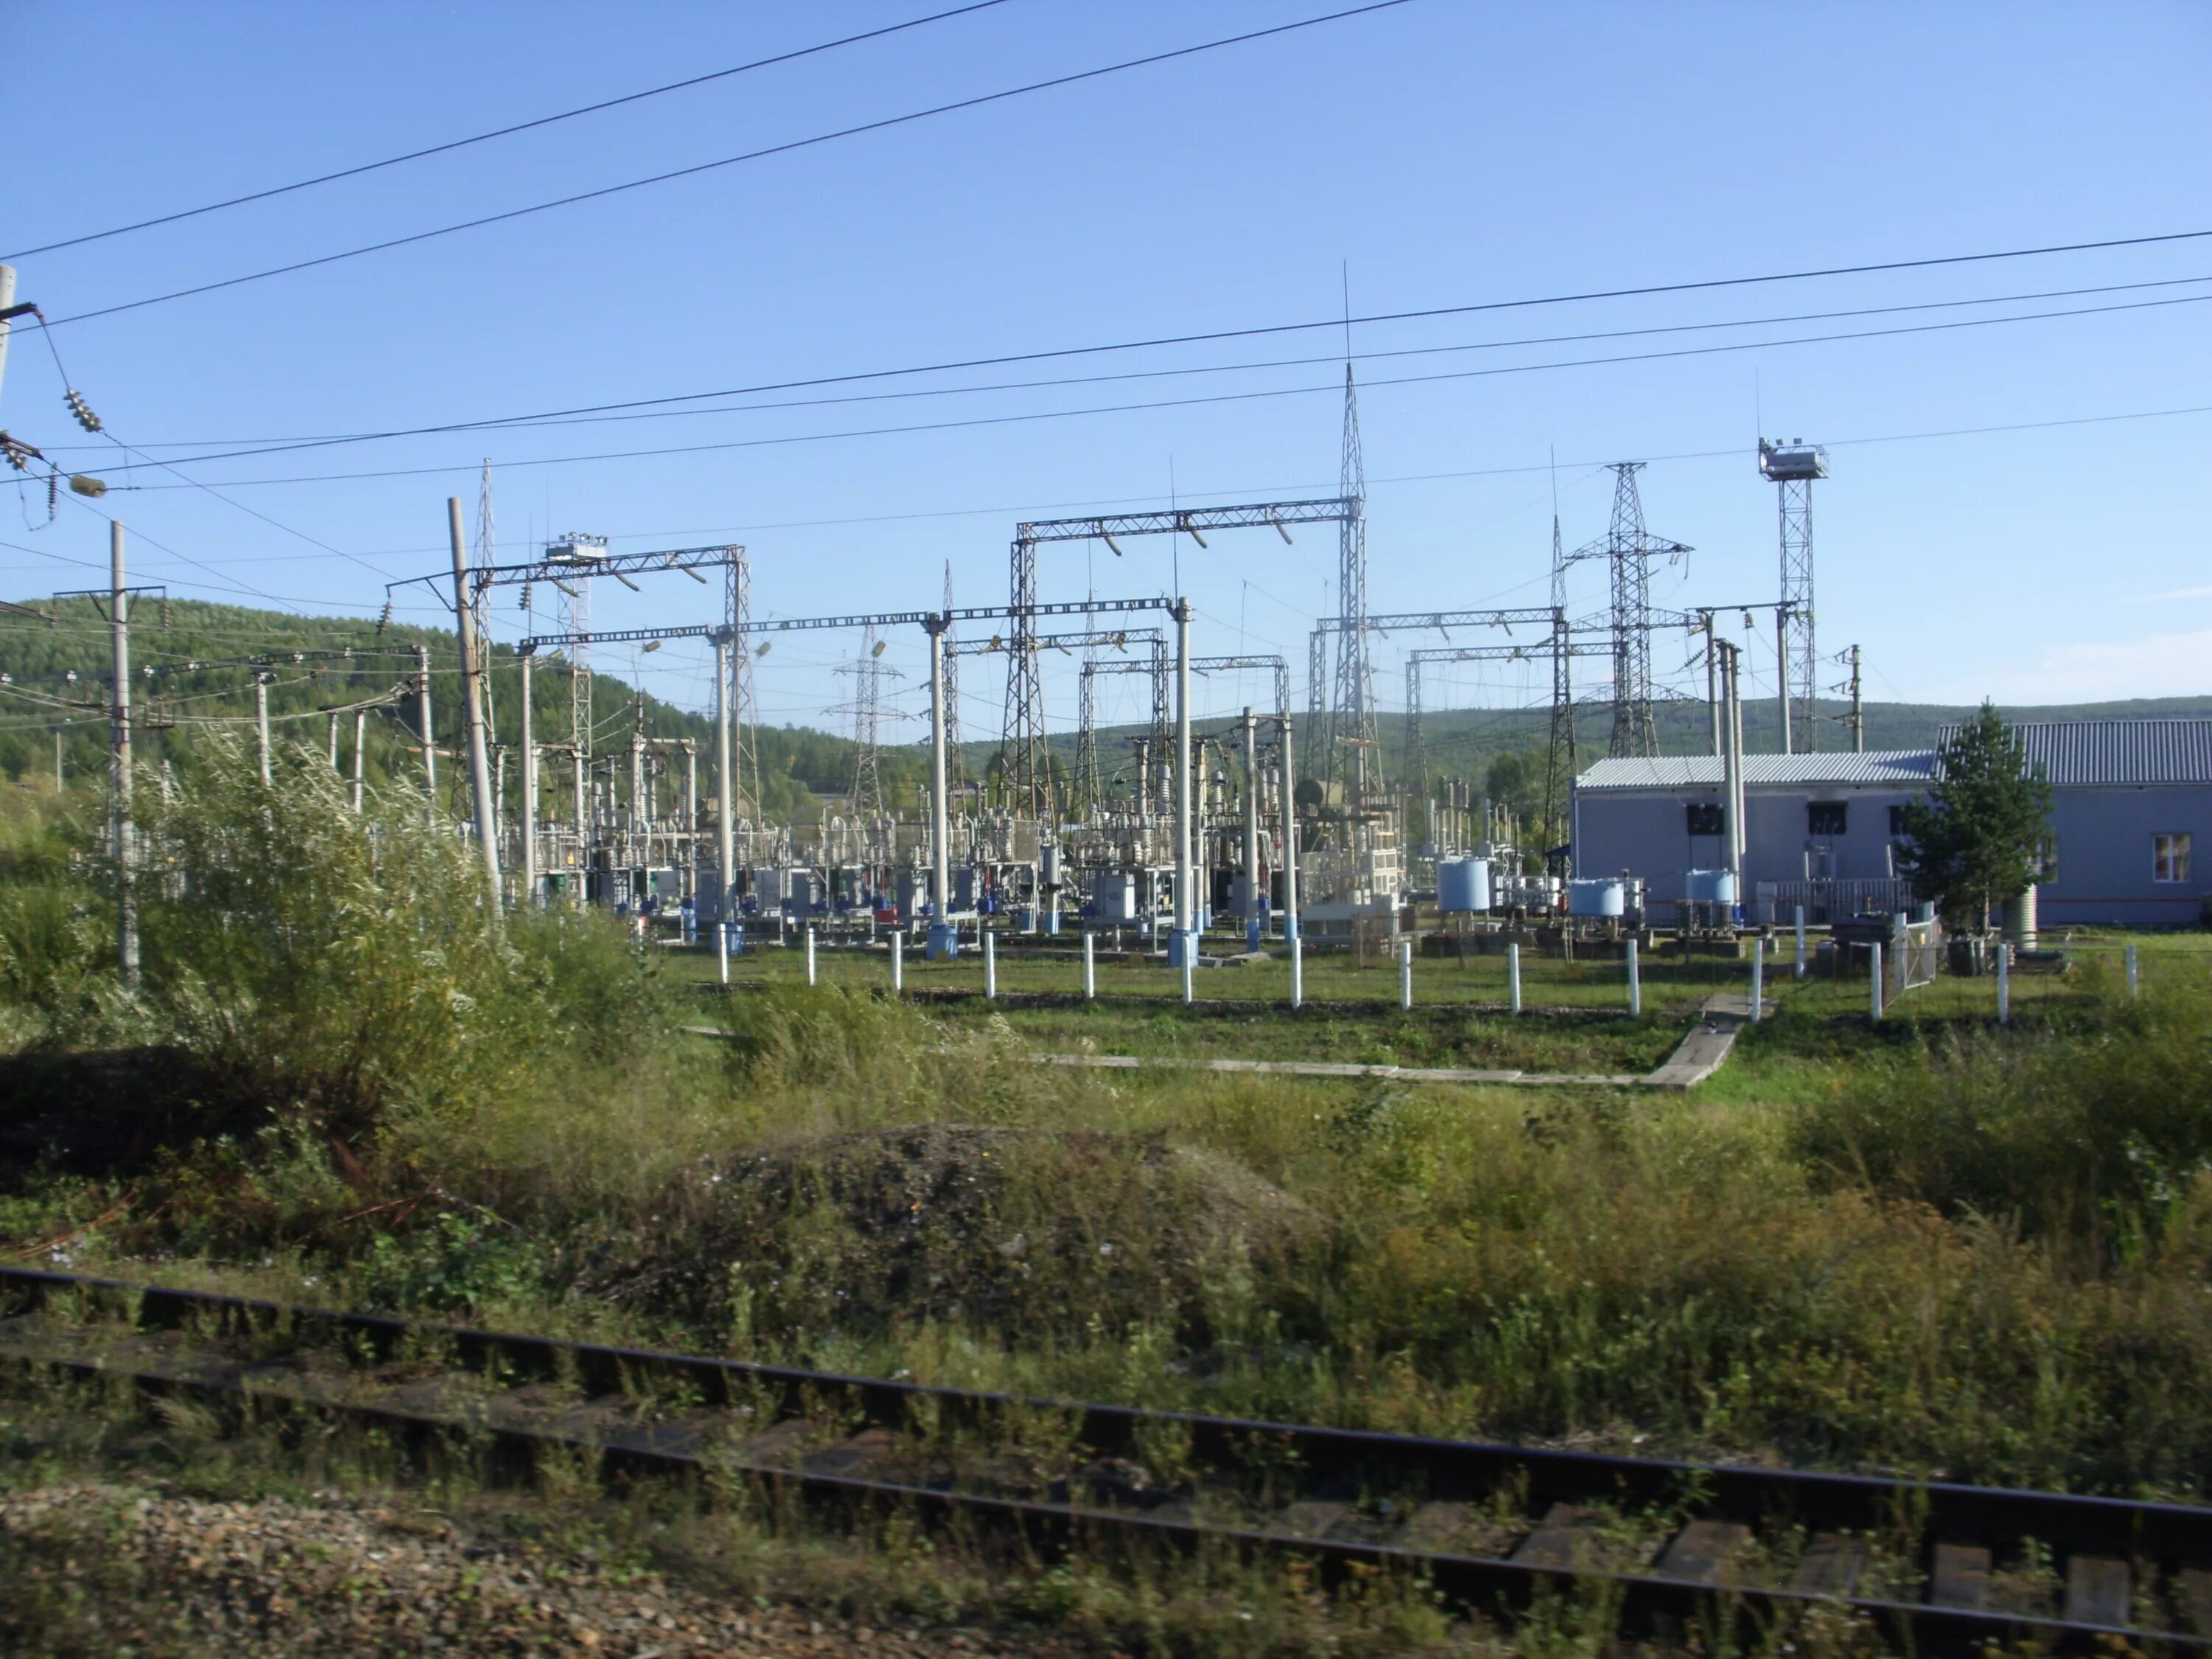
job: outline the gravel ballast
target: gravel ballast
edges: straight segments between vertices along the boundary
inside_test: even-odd
[[[594,1655],[613,1659],[703,1659],[703,1656],[860,1656],[866,1659],[1070,1659],[1083,1650],[1042,1633],[1017,1639],[978,1631],[874,1630],[715,1596],[653,1575],[611,1570],[538,1547],[476,1535],[433,1510],[376,1505],[333,1492],[302,1499],[210,1500],[147,1486],[76,1483],[0,1498],[0,1651],[21,1655],[222,1656],[226,1659],[306,1655]]]

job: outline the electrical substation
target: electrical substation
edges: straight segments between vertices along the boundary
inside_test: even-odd
[[[615,554],[605,535],[558,536],[522,563],[467,562],[455,517],[453,588],[464,641],[489,640],[493,594],[554,596],[555,625],[513,643],[523,721],[519,793],[500,780],[469,833],[489,836],[506,902],[610,908],[661,933],[718,939],[732,953],[779,945],[920,949],[934,960],[1018,937],[1025,947],[1205,966],[1288,949],[1358,953],[1614,951],[1662,923],[1719,940],[1759,924],[1741,831],[1719,834],[1694,867],[1641,848],[1597,865],[1577,855],[1577,776],[1592,759],[1632,769],[1660,754],[1659,707],[1694,699],[1655,672],[1655,638],[1687,640],[1725,798],[1718,817],[1741,825],[1746,773],[1738,643],[1722,635],[1717,617],[1771,615],[1783,752],[1817,750],[1823,737],[1813,607],[1810,482],[1827,475],[1818,446],[1761,444],[1757,465],[1783,492],[1777,597],[1679,610],[1652,605],[1652,569],[1691,550],[1646,528],[1637,463],[1617,465],[1607,532],[1569,550],[1553,519],[1549,605],[1377,613],[1367,608],[1369,539],[1355,384],[1346,367],[1336,495],[1023,522],[1012,535],[1006,602],[977,607],[941,607],[793,617],[754,615],[751,550],[734,544]],[[1054,555],[1084,543],[1116,556],[1136,538],[1186,537],[1202,557],[1216,536],[1335,537],[1338,612],[1312,624],[1301,709],[1283,657],[1206,650],[1188,602],[1170,595],[1052,598]],[[776,821],[763,799],[755,687],[781,635],[834,635],[852,696],[837,708],[855,742],[853,787],[810,822]],[[1540,811],[1520,813],[1435,766],[1436,687],[1452,667],[1472,663],[1549,673]],[[600,735],[591,702],[594,650],[656,648],[681,639],[713,647],[713,742]],[[919,648],[927,659],[928,782],[905,799],[881,781],[886,687]],[[611,630],[592,626],[593,588],[675,584],[655,601],[697,619]],[[998,748],[979,769],[958,717],[960,678],[1004,671]],[[1228,672],[1261,676],[1273,696],[1225,721],[1194,717],[1193,680]],[[1385,753],[1375,690],[1376,654],[1401,641],[1407,699],[1402,753]],[[1149,720],[1105,738],[1097,724],[1100,679],[1139,678]],[[1079,715],[1071,757],[1047,729],[1047,672],[1074,676]],[[534,730],[532,681],[550,672],[570,686],[565,730]],[[1602,567],[1610,602],[1592,615],[1569,607],[1568,573],[1584,562]],[[1831,872],[1790,872],[1793,902]],[[466,696],[483,679],[464,651]]]

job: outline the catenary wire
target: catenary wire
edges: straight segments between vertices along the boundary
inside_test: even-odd
[[[160,216],[21,250],[0,258],[15,259],[62,250],[168,224],[359,176],[766,68],[783,64],[846,46],[889,36],[1005,3],[1006,0],[974,0],[974,3],[797,49],[659,86],[300,180]]]

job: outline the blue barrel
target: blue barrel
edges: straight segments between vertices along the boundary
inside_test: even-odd
[[[1626,913],[1626,886],[1620,878],[1581,878],[1569,882],[1569,915],[1579,917],[1620,918]]]
[[[1468,858],[1438,860],[1437,866],[1438,908],[1443,913],[1486,914],[1492,907],[1490,860]]]
[[[1686,872],[1685,897],[1688,902],[1732,906],[1736,901],[1736,878],[1734,872],[1725,869],[1713,870],[1692,870]]]

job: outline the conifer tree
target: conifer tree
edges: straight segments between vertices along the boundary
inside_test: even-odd
[[[1954,931],[1985,932],[1990,911],[2021,894],[2040,877],[2048,842],[2051,791],[2039,769],[2030,771],[2023,746],[1991,702],[1986,702],[1940,749],[1936,780],[1925,799],[1905,806],[1897,866]]]

